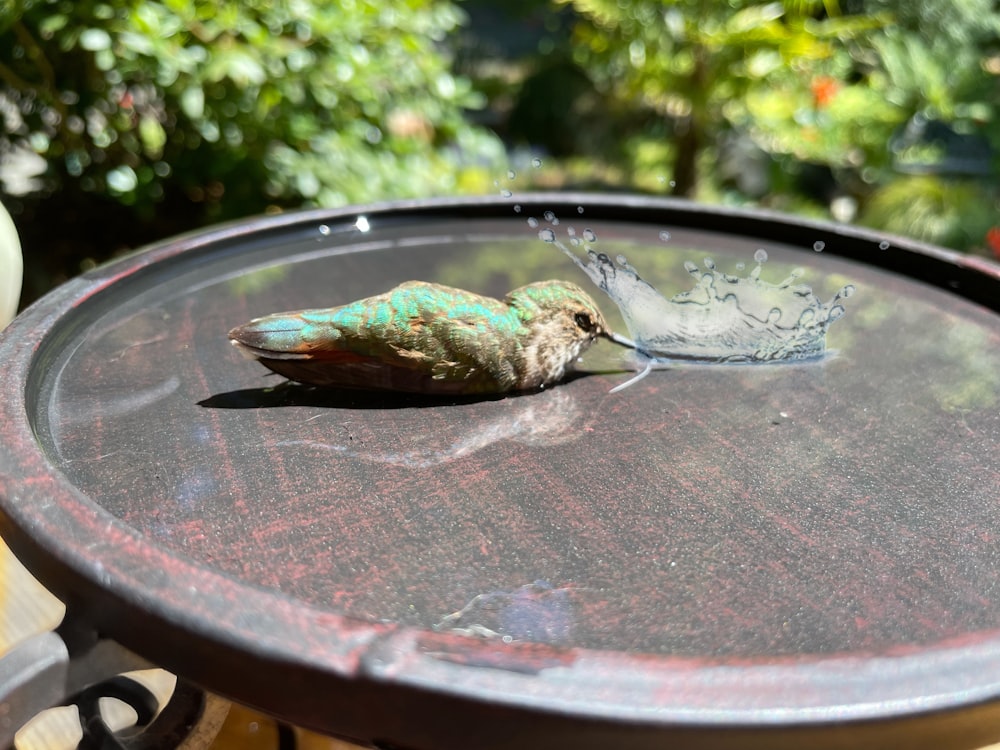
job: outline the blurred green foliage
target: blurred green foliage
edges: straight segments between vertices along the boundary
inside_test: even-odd
[[[502,162],[502,148],[491,132],[470,126],[463,112],[482,103],[468,81],[452,74],[445,41],[464,16],[453,3],[436,0],[322,2],[316,0],[5,0],[0,16],[1,155],[25,149],[44,157],[46,169],[34,194],[12,203],[23,232],[33,235],[46,216],[62,212],[68,221],[82,221],[74,231],[81,247],[57,249],[65,240],[43,242],[57,263],[41,270],[32,255],[45,238],[30,236],[25,244],[30,273],[58,278],[58,265],[105,257],[111,250],[217,220],[310,203],[329,205],[469,190],[492,179],[491,164]],[[119,225],[118,239],[87,222],[88,214]],[[137,222],[156,225],[148,237]]]
[[[561,0],[581,13],[574,34],[574,59],[614,101],[629,100],[664,121],[618,135],[631,141],[631,166],[636,183],[658,161],[674,193],[708,200],[763,203],[822,216],[862,220],[869,225],[966,250],[986,250],[986,233],[1000,222],[1000,168],[1000,10],[992,0],[792,0],[765,2],[748,0]]]
[[[125,203],[150,206],[163,198],[166,190],[179,189],[217,215],[239,215],[264,208],[267,202],[340,204],[391,196],[455,190],[466,166],[497,147],[487,135],[466,125],[461,109],[478,105],[468,82],[452,75],[440,44],[462,19],[455,5],[429,0],[389,3],[366,0],[332,3],[303,0],[128,0],[114,3],[89,0],[21,0],[5,11],[0,60],[5,95],[17,105],[17,114],[8,118],[5,146],[27,146],[48,159],[46,182],[51,191],[77,179],[84,190],[107,193]]]
[[[675,194],[693,196],[697,191],[700,154],[727,128],[742,124],[749,118],[744,103],[747,95],[766,80],[769,89],[775,77],[794,67],[810,66],[827,60],[835,54],[836,44],[884,23],[880,17],[828,17],[816,21],[825,4],[818,2],[738,2],[722,3],[711,0],[568,0],[587,20],[576,27],[575,58],[605,90],[640,103],[669,120],[673,133],[672,187]]]

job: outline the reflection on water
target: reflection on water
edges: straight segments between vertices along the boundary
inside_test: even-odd
[[[475,423],[454,432],[440,430],[434,434],[417,433],[400,435],[400,444],[392,446],[394,450],[386,450],[361,443],[348,433],[344,442],[330,442],[312,439],[284,440],[276,442],[276,447],[307,451],[328,452],[352,459],[413,469],[425,469],[462,459],[500,441],[511,440],[530,446],[553,445],[570,441],[579,436],[581,431],[573,429],[581,413],[573,395],[557,389],[541,392],[536,398],[511,400],[509,408],[495,418]]]

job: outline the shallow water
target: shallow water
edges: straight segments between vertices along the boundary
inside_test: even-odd
[[[40,350],[31,404],[37,438],[63,476],[124,528],[229,580],[353,618],[602,649],[696,657],[869,653],[995,628],[1000,615],[999,471],[1000,321],[995,313],[940,288],[837,256],[834,237],[825,237],[830,252],[814,253],[812,234],[793,245],[768,241],[761,271],[753,258],[762,240],[655,221],[624,223],[566,206],[558,226],[525,201],[520,218],[391,220],[383,217],[299,226],[230,248],[191,253],[87,300]],[[664,325],[725,288],[740,292],[741,312],[766,321],[772,308],[784,311],[774,324],[800,320],[811,298],[793,292],[805,278],[829,310],[840,288],[857,285],[846,314],[828,329],[826,356],[753,366],[677,366],[615,396],[623,350],[601,341],[584,355],[586,376],[525,397],[448,404],[384,403],[278,383],[233,352],[224,333],[234,325],[272,310],[341,305],[416,278],[497,296],[526,283],[555,277],[590,285],[558,248],[537,239],[543,228],[607,274],[625,309],[600,301],[611,328],[649,343]],[[584,243],[607,254],[608,262],[585,254]],[[644,324],[638,312],[665,307]],[[785,285],[799,264],[807,273]],[[633,276],[620,253],[642,272]]]

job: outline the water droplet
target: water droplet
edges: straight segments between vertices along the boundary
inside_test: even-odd
[[[816,252],[822,252],[825,248],[825,242],[818,240],[813,243],[813,250]]]
[[[848,298],[853,295],[857,288],[854,285],[848,284],[839,291],[836,296],[837,299]]]
[[[890,245],[891,244],[887,241],[884,240],[878,244],[880,245],[878,246],[880,250],[885,250],[889,249]]]
[[[780,308],[775,307],[770,310],[768,314],[767,321],[772,324],[777,322],[782,316],[782,312]]]
[[[768,254],[766,250],[762,248],[758,248],[755,252],[753,257],[756,262],[760,264],[766,262],[768,258]]]
[[[663,175],[659,175],[657,178],[658,180],[661,184],[665,184],[667,178]]]
[[[597,241],[597,237],[595,232],[589,228],[585,228],[583,231],[583,238],[588,242],[592,243]]]
[[[619,265],[623,266],[627,266],[628,262],[626,256],[622,254],[618,254],[616,257],[616,261]]]
[[[707,257],[703,259],[704,266],[708,269],[713,270],[717,267],[713,259],[709,257]]]
[[[676,181],[672,179],[672,180],[669,181],[669,187],[673,188],[676,187]]]
[[[543,216],[545,220],[551,223],[556,218],[554,212],[550,210],[544,212]]]
[[[670,241],[671,235],[669,231],[664,230],[659,232],[659,239],[664,242]]]
[[[570,241],[571,245],[575,246],[579,246],[581,244],[581,240],[575,236],[570,238]]]
[[[507,176],[508,180],[514,180],[516,177],[516,172],[512,169],[507,172]]]
[[[691,261],[685,261],[683,265],[686,270],[692,275],[696,275],[699,273],[699,269],[695,263]]]
[[[574,227],[571,226],[566,229],[566,234],[571,237],[575,237],[576,235],[576,231]]]
[[[331,231],[330,227],[324,224],[320,224],[318,228],[319,233],[324,236],[330,235]]]
[[[358,217],[355,223],[357,230],[364,233],[370,231],[370,224],[367,218],[363,215]]]
[[[520,204],[516,204],[512,207],[516,214],[517,213],[521,213],[522,208]]]
[[[577,209],[578,214],[583,214],[584,212],[584,207],[582,206],[578,206]]]
[[[556,236],[553,230],[549,228],[542,228],[538,233],[539,238],[545,242],[552,243],[556,241]]]
[[[542,160],[539,158],[533,158],[531,161],[532,167],[537,169],[542,167]]]
[[[501,196],[505,198],[511,198],[513,194],[509,189],[504,189],[502,190],[501,191]]]
[[[527,220],[527,225],[528,223],[529,227],[535,228],[539,225],[537,224],[539,223],[537,219],[533,217],[529,217]]]

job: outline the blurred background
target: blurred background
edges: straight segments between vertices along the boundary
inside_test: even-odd
[[[1000,2],[981,0],[336,0],[0,0],[0,196],[21,235],[24,257],[22,307],[64,280],[130,248],[222,220],[306,206],[334,206],[407,197],[563,188],[669,194],[705,202],[758,206],[872,227],[969,252],[1000,258]]]

